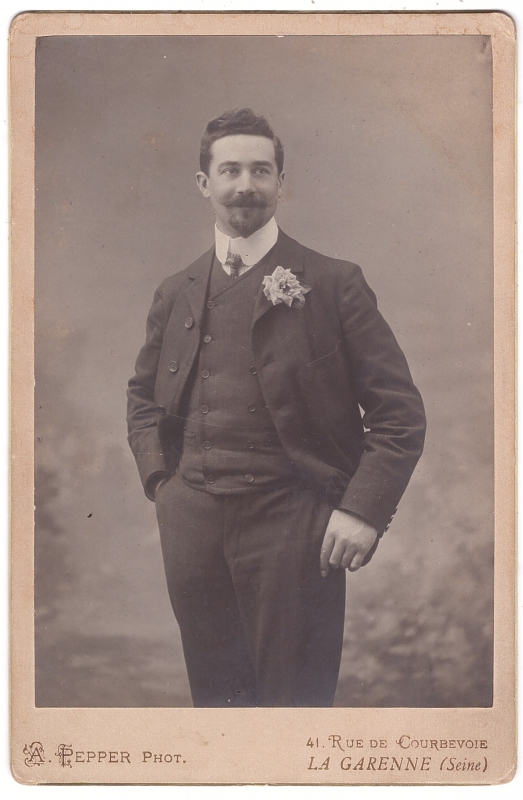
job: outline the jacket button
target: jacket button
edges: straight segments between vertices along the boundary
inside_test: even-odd
[[[212,341],[212,337],[208,334],[206,336],[205,334],[203,341],[206,343],[210,343]]]
[[[169,365],[169,370],[173,373],[174,373],[178,371],[179,367],[178,363],[175,361],[171,361]]]
[[[249,412],[251,412],[251,413],[256,411],[256,407],[253,403],[249,403],[247,407]]]
[[[190,317],[185,320],[185,327],[188,329],[192,328],[194,323],[194,322],[193,318]]]
[[[212,484],[216,481],[215,480],[214,476],[210,475],[206,478],[207,483]]]
[[[254,476],[251,474],[247,474],[245,477],[246,481],[250,483],[254,482]]]
[[[207,308],[212,310],[215,306],[215,305],[214,301],[210,300],[207,303]]]
[[[251,366],[250,369],[251,374],[255,375],[257,374],[257,370],[255,366]]]
[[[201,371],[201,374],[202,378],[206,379],[207,378],[211,375],[210,374],[209,370],[205,369]]]
[[[206,414],[209,412],[209,407],[206,405],[202,405],[201,409],[201,413]]]
[[[161,416],[163,416],[167,413],[165,408],[161,407],[157,407],[157,413]]]
[[[203,445],[204,449],[209,450],[213,447],[212,446],[211,442],[207,441],[204,441]]]
[[[248,441],[246,445],[247,449],[253,450],[255,446],[253,441]]]

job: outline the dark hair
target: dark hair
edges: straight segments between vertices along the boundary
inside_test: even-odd
[[[208,175],[211,158],[211,147],[214,141],[227,136],[241,134],[245,135],[264,136],[273,142],[275,150],[275,157],[278,173],[282,173],[284,160],[284,153],[281,141],[274,133],[269,123],[265,117],[255,114],[251,108],[243,108],[226,111],[210,121],[206,127],[200,143],[200,170]]]

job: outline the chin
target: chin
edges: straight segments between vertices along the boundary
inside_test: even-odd
[[[241,237],[246,238],[251,235],[265,224],[264,218],[260,216],[254,215],[250,217],[244,217],[235,213],[228,218],[228,223]]]
[[[254,225],[245,223],[246,224],[237,224],[231,225],[238,234],[243,238],[247,238],[251,235],[262,226],[262,224],[258,225]]]

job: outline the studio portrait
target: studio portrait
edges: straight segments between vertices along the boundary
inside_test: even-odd
[[[35,696],[37,708],[240,708],[251,707],[456,708],[492,706],[493,655],[494,477],[492,60],[489,36],[80,36],[38,37],[35,67]]]

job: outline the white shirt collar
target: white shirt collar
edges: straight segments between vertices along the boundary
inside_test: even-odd
[[[230,241],[234,242],[233,250],[241,255],[243,263],[247,266],[253,266],[261,260],[276,243],[278,236],[278,226],[273,216],[266,225],[256,231],[250,236],[246,238],[238,237],[234,239],[223,233],[215,225],[215,233],[216,255],[218,260],[223,264],[225,264],[229,250],[229,245]]]

